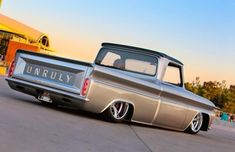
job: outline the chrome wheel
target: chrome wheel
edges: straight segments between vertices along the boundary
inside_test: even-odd
[[[191,124],[191,128],[193,132],[198,132],[200,129],[202,125],[203,119],[203,117],[201,113],[200,113],[196,115],[193,120]]]
[[[125,102],[113,102],[115,103],[111,104],[110,109],[111,114],[114,119],[119,120],[124,119],[126,116],[129,109],[129,104]]]
[[[203,121],[203,117],[202,113],[198,113],[194,118],[191,123],[190,126],[191,133],[195,133],[199,132],[199,131],[201,128]]]

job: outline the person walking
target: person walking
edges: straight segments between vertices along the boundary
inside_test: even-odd
[[[228,121],[228,114],[226,112],[222,112],[221,119],[221,120]]]

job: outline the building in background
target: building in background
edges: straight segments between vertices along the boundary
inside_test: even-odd
[[[13,60],[15,56],[15,54],[18,49],[22,49],[37,52],[45,53],[50,54],[54,52],[50,47],[49,37],[46,34],[39,31],[26,25],[6,16],[2,14],[0,14],[0,73],[4,74],[5,73],[7,68]]]

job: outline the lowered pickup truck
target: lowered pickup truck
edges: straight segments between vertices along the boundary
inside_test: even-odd
[[[71,106],[95,113],[102,113],[108,121],[119,122],[126,120],[187,132],[195,134],[201,130],[207,131],[213,119],[215,106],[213,103],[184,89],[183,65],[180,61],[163,53],[136,47],[122,45],[109,43],[103,43],[101,48],[93,64],[42,54],[34,53],[22,50],[18,50],[14,61],[9,70],[9,75],[6,79],[10,87],[13,89],[33,96],[43,103],[50,103],[56,105],[62,105]]]

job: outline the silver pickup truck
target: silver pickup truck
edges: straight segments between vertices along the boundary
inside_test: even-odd
[[[42,54],[34,53],[22,50],[17,51],[16,57],[9,70],[9,75],[6,79],[10,87],[13,89],[33,96],[43,103],[50,103],[54,105],[60,105],[71,106],[95,113],[102,113],[108,121],[119,122],[127,120],[186,132],[194,134],[198,133],[200,130],[207,131],[211,124],[214,116],[215,104],[184,89],[183,65],[180,61],[163,53],[135,47],[109,43],[103,43],[101,48],[93,64]]]

